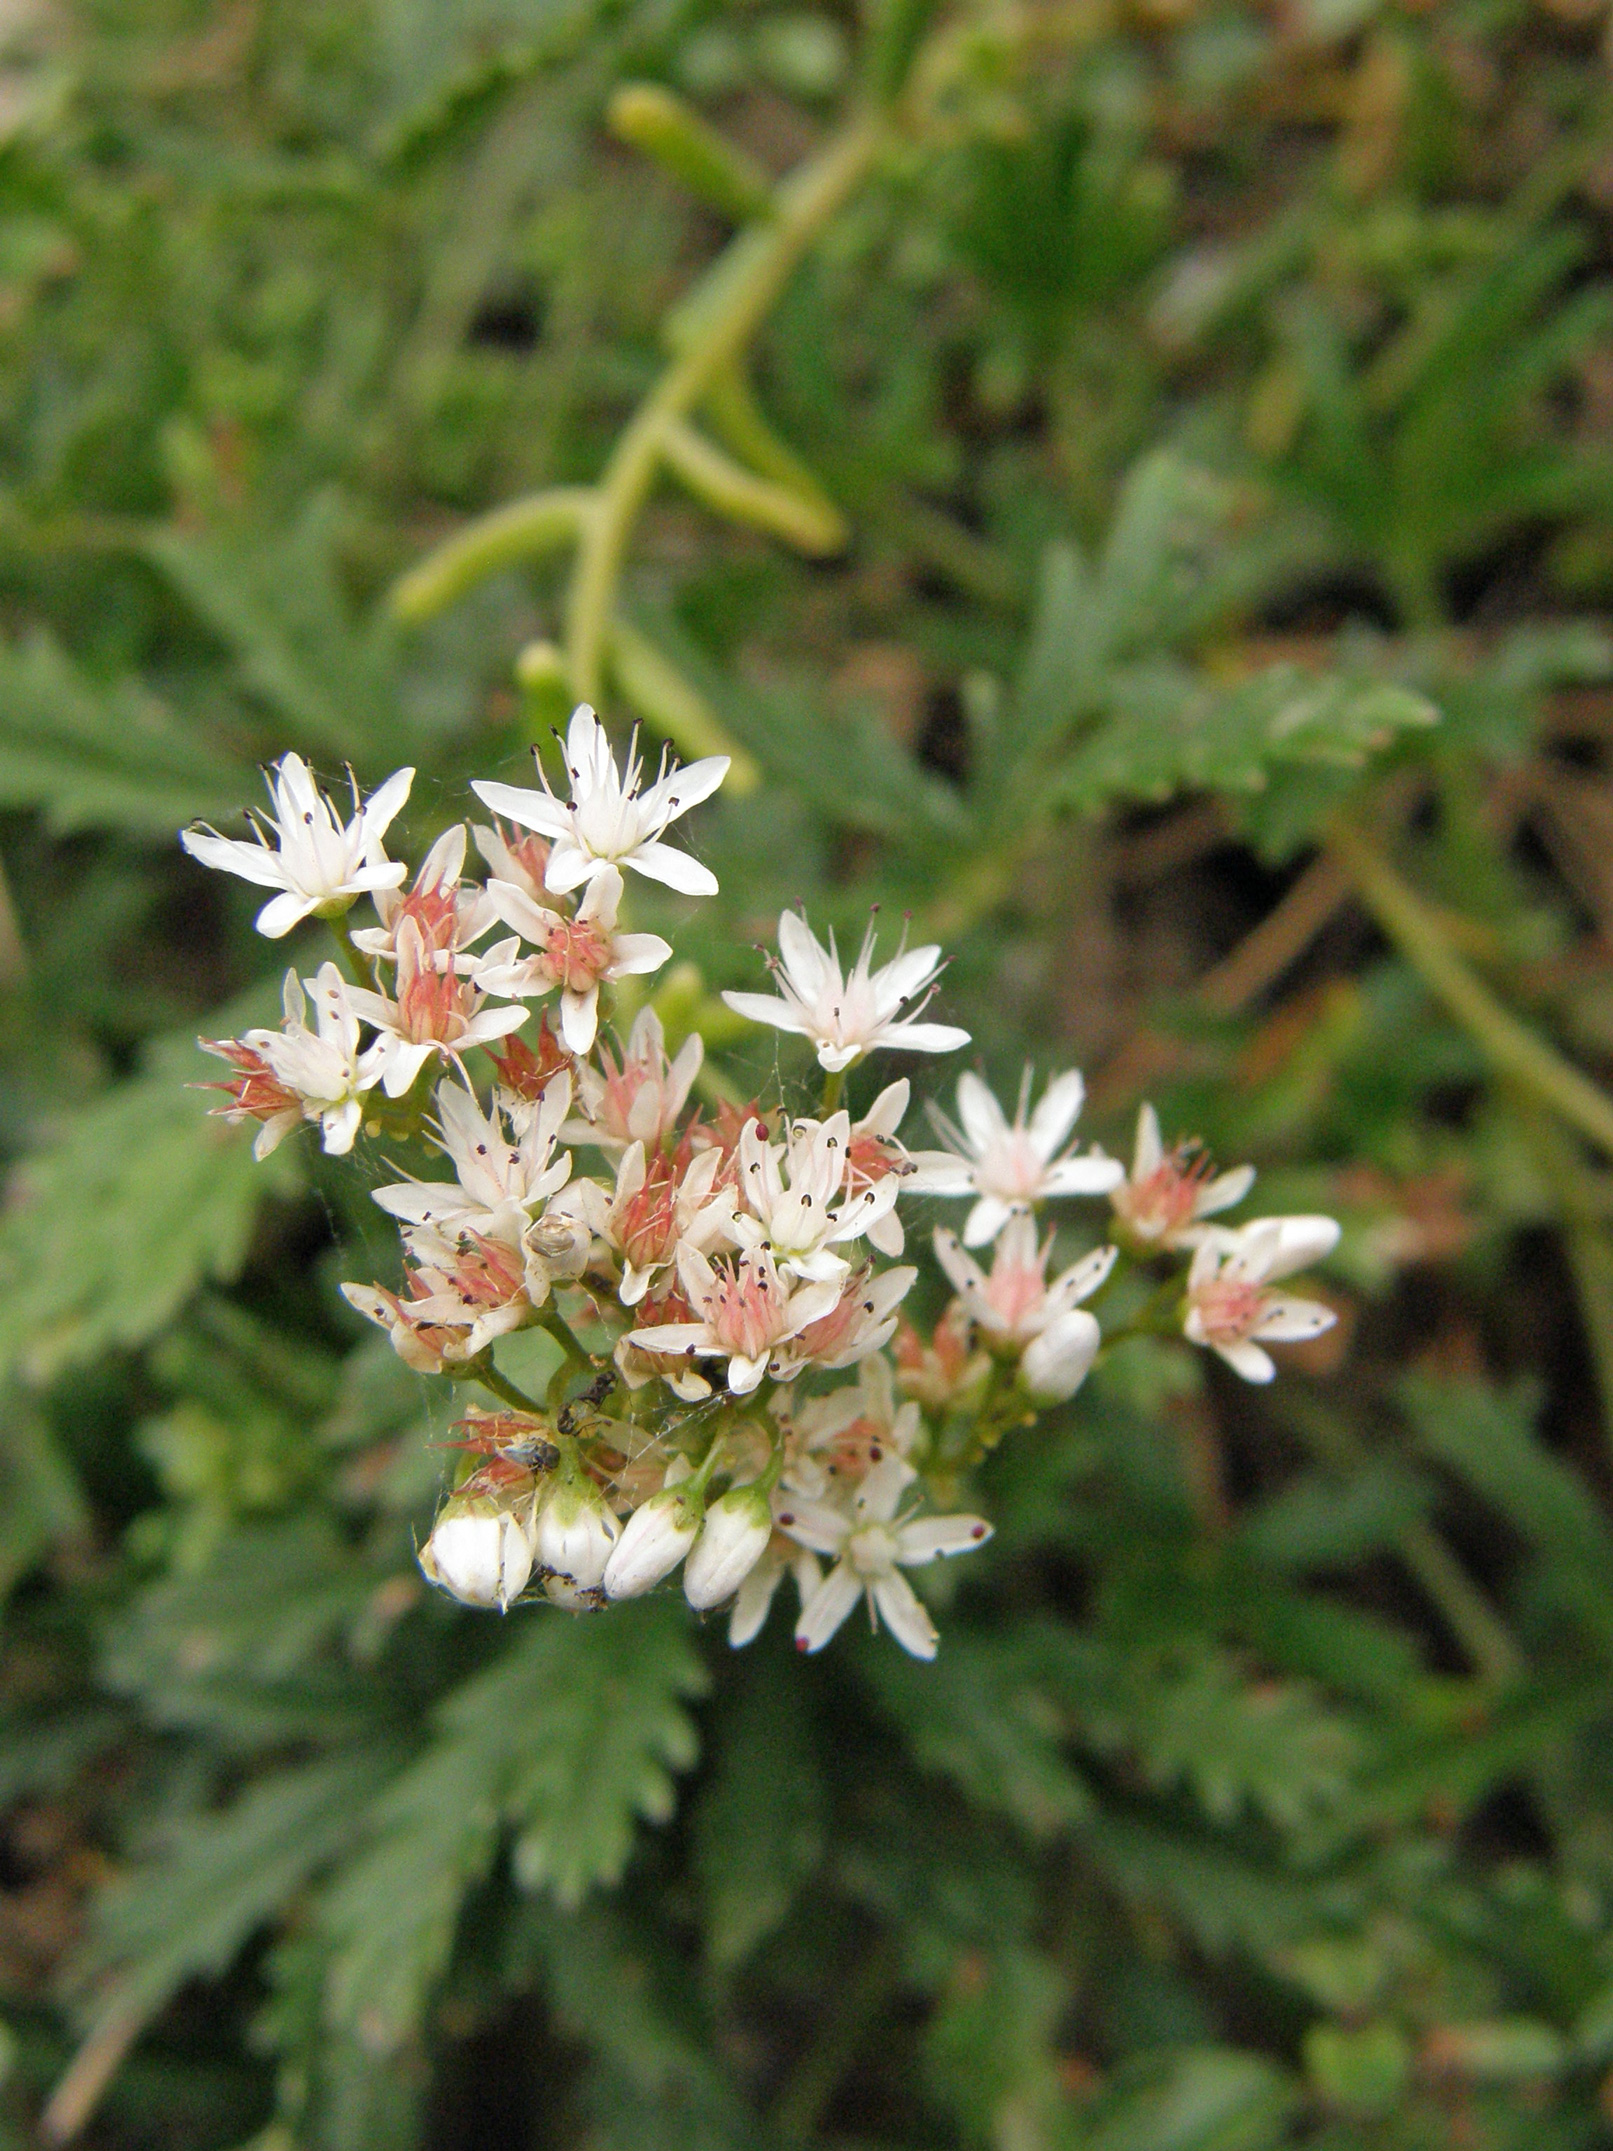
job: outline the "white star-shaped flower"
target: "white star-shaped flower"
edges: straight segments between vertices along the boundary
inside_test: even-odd
[[[583,703],[573,714],[564,747],[572,797],[565,803],[556,798],[540,765],[541,789],[525,789],[494,782],[475,782],[472,788],[489,807],[549,840],[551,848],[544,872],[549,891],[568,893],[611,866],[633,869],[686,895],[715,895],[719,884],[707,868],[661,841],[670,823],[718,790],[729,768],[729,757],[716,755],[683,767],[664,758],[654,783],[640,793],[642,766],[634,747],[630,749],[625,778],[617,765],[604,730],[591,707]]]
[[[1255,1220],[1238,1230],[1210,1227],[1196,1250],[1188,1275],[1184,1332],[1190,1341],[1213,1350],[1245,1380],[1264,1384],[1274,1379],[1276,1368],[1263,1344],[1306,1341],[1330,1330],[1338,1317],[1323,1303],[1270,1291],[1268,1287],[1331,1253],[1341,1234],[1337,1221],[1324,1216],[1302,1215]]]
[[[976,1549],[991,1537],[990,1524],[971,1514],[898,1520],[899,1502],[916,1474],[900,1456],[891,1454],[872,1468],[845,1507],[788,1495],[775,1498],[778,1528],[800,1545],[833,1561],[832,1567],[802,1609],[795,1633],[798,1646],[813,1653],[825,1646],[857,1604],[865,1596],[875,1625],[881,1616],[902,1647],[921,1660],[934,1658],[939,1640],[930,1616],[900,1570]]]
[[[359,894],[400,886],[407,868],[386,858],[380,839],[408,798],[414,769],[397,770],[364,805],[359,805],[355,786],[355,814],[345,826],[317,787],[307,766],[295,753],[287,753],[268,780],[275,809],[266,828],[256,823],[256,841],[227,839],[204,824],[181,833],[182,847],[203,864],[280,892],[258,914],[257,929],[269,938],[280,938],[309,915],[335,916],[347,910]]]
[[[621,873],[614,867],[603,867],[590,883],[574,916],[536,903],[516,882],[490,881],[486,895],[499,916],[538,952],[513,961],[485,962],[475,971],[476,984],[489,994],[524,998],[540,996],[559,988],[561,996],[560,1035],[569,1052],[580,1056],[591,1052],[597,1035],[600,983],[653,972],[673,953],[669,943],[654,934],[619,933],[616,929],[623,889]]]
[[[321,1123],[323,1148],[333,1156],[350,1152],[362,1121],[362,1097],[382,1076],[385,1058],[376,1046],[359,1050],[360,1026],[344,1000],[341,977],[334,964],[327,963],[309,984],[314,996],[317,1029],[307,1028],[305,995],[294,971],[287,971],[283,989],[284,1026],[280,1029],[254,1029],[245,1033],[241,1044],[257,1055],[276,1082],[300,1100],[303,1118]],[[260,1139],[259,1156],[274,1145]]]
[[[1112,1190],[1111,1204],[1125,1231],[1144,1247],[1174,1248],[1195,1245],[1202,1238],[1201,1221],[1236,1205],[1246,1196],[1256,1177],[1254,1167],[1245,1165],[1212,1178],[1208,1161],[1197,1143],[1181,1143],[1166,1151],[1153,1105],[1144,1102],[1139,1112],[1131,1173]]]
[[[633,1330],[626,1342],[652,1354],[728,1358],[728,1387],[734,1396],[749,1394],[761,1383],[774,1349],[834,1308],[841,1293],[835,1281],[803,1283],[794,1287],[780,1274],[766,1247],[714,1263],[685,1240],[678,1249],[677,1262],[680,1285],[696,1320]]]
[[[873,927],[871,922],[858,958],[849,974],[843,972],[833,935],[826,950],[800,916],[787,910],[778,921],[779,958],[769,960],[780,995],[724,991],[724,1003],[747,1019],[806,1037],[813,1044],[820,1065],[829,1072],[842,1071],[876,1048],[934,1052],[952,1051],[969,1042],[969,1033],[955,1027],[915,1020],[935,991],[942,958],[938,945],[902,950],[884,966],[872,969]]]
[[[553,1078],[523,1130],[512,1135],[497,1104],[485,1117],[475,1096],[452,1082],[444,1082],[437,1091],[437,1138],[456,1170],[456,1182],[411,1180],[374,1190],[373,1199],[383,1210],[411,1225],[429,1226],[447,1239],[468,1232],[518,1246],[537,1206],[566,1183],[573,1164],[569,1152],[554,1153],[555,1141],[570,1104],[570,1080],[563,1075]]]
[[[1044,1278],[1053,1235],[1038,1246],[1034,1219],[1024,1213],[1013,1218],[998,1241],[989,1278],[948,1229],[934,1235],[935,1251],[967,1314],[991,1344],[1021,1353],[1021,1375],[1028,1392],[1044,1402],[1061,1402],[1073,1395],[1090,1369],[1101,1342],[1100,1324],[1081,1304],[1105,1282],[1117,1257],[1115,1247],[1102,1247],[1073,1264],[1050,1283]]]
[[[787,1143],[771,1143],[756,1120],[746,1120],[738,1145],[738,1188],[745,1209],[732,1220],[731,1233],[740,1246],[769,1248],[780,1268],[807,1281],[843,1280],[851,1265],[836,1249],[866,1235],[895,1205],[898,1183],[893,1174],[851,1192],[845,1191],[851,1120],[843,1109],[824,1122],[803,1122],[791,1127]]]
[[[993,1240],[1010,1217],[1057,1196],[1109,1194],[1125,1176],[1121,1164],[1101,1154],[1077,1157],[1068,1138],[1084,1102],[1084,1081],[1074,1070],[1052,1079],[1028,1120],[1030,1071],[1027,1067],[1013,1123],[980,1077],[966,1072],[958,1084],[959,1127],[934,1114],[952,1149],[912,1154],[916,1170],[906,1183],[907,1193],[976,1197],[962,1236],[966,1246],[979,1246]]]

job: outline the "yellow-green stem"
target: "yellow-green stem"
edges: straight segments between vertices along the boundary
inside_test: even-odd
[[[523,1414],[543,1417],[543,1406],[500,1373],[489,1360],[466,1370],[467,1374],[501,1401]]]
[[[362,954],[356,946],[344,914],[328,917],[326,922],[336,943],[342,964],[352,982],[368,990],[373,984],[372,976]]]
[[[1401,877],[1372,842],[1351,823],[1341,818],[1330,826],[1329,843],[1367,907],[1426,984],[1469,1033],[1498,1075],[1515,1081],[1603,1149],[1613,1155],[1613,1099],[1511,1012],[1455,952],[1432,907]]]
[[[599,700],[611,612],[628,535],[663,460],[666,427],[684,418],[752,337],[809,244],[861,179],[879,148],[884,128],[876,115],[860,115],[779,187],[776,220],[742,234],[734,243],[733,272],[689,341],[621,435],[599,482],[594,510],[584,525],[567,607],[566,650],[573,691],[583,700]]]

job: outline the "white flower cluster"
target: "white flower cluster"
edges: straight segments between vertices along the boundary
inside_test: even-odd
[[[735,1645],[755,1636],[786,1573],[800,1592],[799,1647],[821,1649],[859,1601],[916,1657],[934,1656],[937,1631],[905,1572],[986,1543],[984,1518],[930,1510],[1011,1426],[1075,1394],[1105,1339],[1092,1303],[1121,1262],[1193,1252],[1167,1320],[1253,1381],[1275,1372],[1264,1344],[1319,1334],[1332,1312],[1269,1288],[1332,1249],[1338,1230],[1328,1218],[1267,1218],[1235,1230],[1207,1222],[1248,1193],[1249,1170],[1210,1179],[1190,1147],[1168,1152],[1145,1106],[1132,1170],[1075,1142],[1082,1078],[1057,1075],[1032,1109],[1028,1075],[1012,1120],[974,1072],[958,1082],[956,1120],[934,1115],[944,1148],[910,1151],[901,1140],[910,1084],[890,1082],[857,1118],[839,1099],[846,1075],[877,1049],[945,1053],[968,1043],[966,1032],[922,1017],[942,971],[937,947],[905,948],[877,967],[871,930],[850,973],[794,912],[780,919],[775,995],[728,993],[734,1011],[810,1041],[828,1082],[814,1114],[696,1102],[704,1046],[693,1033],[673,1059],[653,1007],[642,1008],[623,1043],[601,1030],[601,994],[617,979],[656,971],[673,952],[660,937],[621,930],[625,875],[637,872],[690,896],[716,889],[708,869],[665,840],[670,825],[722,783],[726,760],[621,769],[592,710],[579,708],[563,743],[570,793],[475,785],[504,822],[472,831],[489,877],[466,883],[467,829],[448,829],[411,880],[381,844],[413,776],[402,770],[345,824],[292,754],[271,777],[274,813],[247,843],[196,830],[183,840],[197,859],[277,891],[257,923],[275,938],[312,915],[331,921],[343,960],[286,980],[283,1025],[203,1044],[230,1064],[225,1115],[257,1123],[260,1156],[302,1121],[318,1122],[328,1153],[350,1152],[361,1131],[416,1148],[421,1170],[373,1190],[401,1231],[402,1284],[342,1288],[413,1368],[480,1385],[500,1402],[461,1423],[470,1462],[419,1556],[427,1576],[465,1603],[503,1608],[530,1595],[579,1611],[647,1591],[678,1569],[695,1608],[727,1606]],[[955,1295],[926,1340],[898,1312],[919,1272],[903,1261],[909,1201],[963,1196],[970,1202],[961,1235],[938,1229],[933,1249]],[[1113,1238],[1048,1278],[1053,1236],[1038,1214],[1067,1197],[1109,1198]],[[550,1331],[562,1356],[543,1400],[518,1390],[493,1357],[498,1338],[533,1325]],[[343,916],[363,894],[377,922],[350,932]]]

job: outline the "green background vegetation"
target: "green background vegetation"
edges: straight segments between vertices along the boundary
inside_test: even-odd
[[[6,11],[0,118],[0,1143],[14,1163],[0,1230],[0,2142],[73,2133],[109,2151],[906,2147],[934,2151],[1578,2151],[1613,2132],[1613,1113],[1613,640],[1613,159],[1606,19],[1581,0],[1093,0],[810,11],[735,0],[52,0]],[[694,752],[721,730],[753,766],[695,832],[724,889],[707,907],[635,892],[686,960],[661,1000],[672,1032],[700,1021],[731,1084],[798,1101],[802,1062],[727,1025],[716,990],[759,981],[752,945],[792,899],[854,942],[872,902],[953,948],[943,1003],[994,1080],[1077,1060],[1093,1079],[1086,1130],[1123,1149],[1139,1097],[1261,1178],[1257,1207],[1335,1209],[1347,1232],[1323,1283],[1345,1319],[1259,1394],[1184,1351],[1138,1343],[980,1474],[998,1538],[955,1578],[933,1669],[850,1627],[821,1661],[797,1661],[782,1618],[743,1656],[666,1594],[595,1619],[467,1616],[416,1578],[453,1406],[348,1315],[335,1282],[388,1274],[373,1148],[346,1177],[300,1140],[262,1167],[206,1113],[195,1041],[270,1013],[286,952],[252,935],[253,894],[185,862],[174,832],[257,796],[255,763],[294,746],[332,776],[419,765],[407,836],[415,852],[569,706],[564,668]],[[451,546],[480,513],[612,471],[621,558],[573,557],[574,492]],[[650,444],[682,463],[631,497],[617,444],[645,404],[704,430]]]

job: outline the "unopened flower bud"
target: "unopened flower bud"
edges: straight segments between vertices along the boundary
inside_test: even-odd
[[[531,1574],[533,1554],[526,1518],[481,1496],[447,1503],[418,1559],[425,1576],[461,1602],[480,1607],[506,1608],[523,1590]]]
[[[702,1512],[675,1487],[667,1487],[647,1500],[628,1520],[604,1569],[603,1587],[612,1599],[636,1596],[649,1590],[676,1567],[699,1536]]]
[[[684,1577],[685,1594],[692,1606],[702,1610],[715,1606],[734,1593],[764,1553],[773,1529],[768,1496],[754,1483],[732,1489],[708,1509],[697,1540],[689,1554]]]
[[[1102,1339],[1098,1320],[1080,1309],[1072,1309],[1059,1316],[1027,1344],[1020,1363],[1020,1377],[1027,1392],[1040,1403],[1059,1403],[1074,1395],[1090,1369]]]
[[[574,1472],[557,1482],[540,1512],[536,1529],[536,1557],[539,1565],[580,1592],[598,1589],[621,1528],[592,1483]]]

